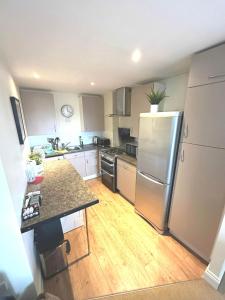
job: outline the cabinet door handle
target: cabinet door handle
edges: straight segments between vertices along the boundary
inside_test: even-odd
[[[225,73],[221,73],[223,74],[209,75],[208,78],[211,79],[223,77],[225,77]]]
[[[187,123],[184,130],[184,137],[187,138],[188,136],[189,130],[188,123]]]
[[[184,162],[184,149],[182,149],[181,156],[181,161]]]

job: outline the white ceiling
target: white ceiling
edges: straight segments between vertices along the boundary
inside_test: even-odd
[[[66,91],[89,92],[100,92],[126,85],[132,85],[137,82],[154,78],[160,78],[187,71],[190,61],[190,55],[194,52],[225,40],[225,0],[99,0],[5,0],[0,2],[0,50],[2,58],[6,61],[19,86]],[[141,61],[136,64],[130,60],[132,51],[138,47],[142,53]],[[34,71],[40,75],[40,79],[33,78]],[[91,81],[95,82],[94,86],[89,85]]]

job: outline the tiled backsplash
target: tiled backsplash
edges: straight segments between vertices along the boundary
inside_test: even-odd
[[[104,132],[81,132],[80,136],[81,135],[82,136],[84,144],[91,144],[93,141],[93,136],[97,136],[102,137],[104,136]]]
[[[71,144],[72,145],[78,145],[79,143],[79,136],[82,136],[84,145],[85,144],[89,144],[93,142],[93,136],[97,136],[102,137],[104,136],[104,132],[80,132],[78,136],[74,136],[74,137],[73,141],[68,141],[64,140],[63,137],[60,137],[62,143],[63,142],[65,143],[70,142]],[[57,136],[47,135],[42,135],[38,136],[29,136],[29,141],[30,147],[36,146],[38,145],[42,145],[47,143],[47,138],[54,138]]]

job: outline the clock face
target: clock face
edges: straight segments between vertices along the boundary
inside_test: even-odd
[[[73,116],[74,112],[74,110],[72,106],[70,105],[63,105],[61,108],[61,112],[64,117],[69,118]]]

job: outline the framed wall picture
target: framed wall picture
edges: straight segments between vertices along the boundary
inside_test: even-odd
[[[24,144],[24,143],[26,136],[25,128],[23,119],[22,114],[21,106],[20,102],[17,98],[13,97],[10,97],[11,104],[14,117],[17,130],[19,140],[20,144]]]

